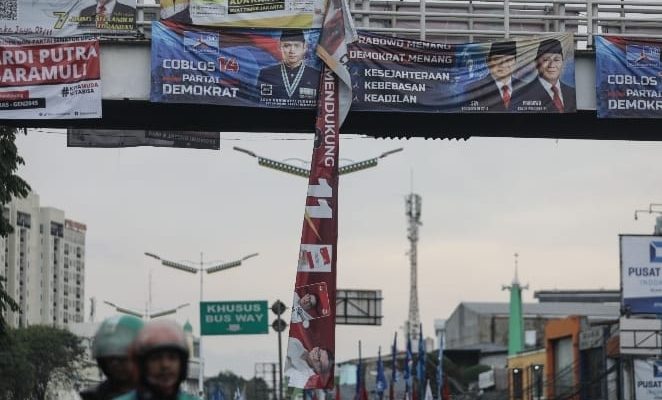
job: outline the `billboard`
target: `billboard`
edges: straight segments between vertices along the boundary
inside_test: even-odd
[[[136,34],[136,0],[117,0],[109,2],[100,0],[53,0],[45,1],[23,0],[1,0],[0,5],[0,34],[23,34],[36,35],[42,37],[66,37],[90,34],[119,35]]]
[[[458,44],[428,42],[360,32],[358,41],[349,46],[349,65],[353,89],[352,110],[361,111],[479,113],[568,113],[576,111],[574,52],[573,35],[568,33],[508,41]]]
[[[635,398],[637,400],[657,400],[662,399],[662,360],[656,359],[634,359],[634,376]]]
[[[151,83],[150,102],[206,104],[299,109],[303,108],[312,109],[316,105],[321,62],[314,53],[319,37],[319,30],[220,30],[212,28],[199,28],[178,24],[154,22],[152,27],[151,56]]]
[[[99,44],[98,40],[56,39],[49,38],[31,39],[13,36],[0,36],[0,96],[0,119],[67,119],[102,118]]]
[[[595,36],[596,54],[596,72],[597,116],[601,118],[659,118],[662,114],[662,66],[660,57],[662,45],[662,40],[625,38],[616,36]]]
[[[620,235],[621,272],[622,305],[626,313],[635,314],[662,314],[662,237],[658,236],[634,235]]]
[[[323,16],[326,7],[326,0],[161,0],[161,19],[181,23],[207,26],[281,28],[321,28]]]
[[[214,132],[174,131],[150,130],[123,130],[101,129],[67,129],[67,147],[87,147],[112,148],[146,146],[220,150],[220,133]]]

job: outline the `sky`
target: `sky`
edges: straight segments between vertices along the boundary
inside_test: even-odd
[[[349,289],[377,289],[383,291],[382,326],[336,326],[336,361],[357,357],[359,339],[364,357],[376,356],[380,345],[387,354],[395,331],[402,339],[402,327],[408,315],[409,269],[405,196],[412,191],[423,197],[418,250],[418,290],[420,314],[425,336],[434,336],[433,320],[448,318],[460,302],[508,302],[509,294],[500,288],[514,279],[514,254],[518,252],[519,280],[530,287],[522,293],[524,302],[534,302],[534,291],[557,289],[619,289],[619,233],[652,234],[655,216],[644,214],[634,221],[634,209],[646,209],[650,203],[662,203],[662,188],[657,167],[662,154],[662,143],[642,142],[495,138],[472,138],[466,141],[409,139],[395,140],[341,135],[340,160],[361,161],[402,146],[405,150],[381,160],[376,168],[341,176],[339,186],[338,288]],[[97,321],[116,313],[104,301],[143,311],[148,300],[148,274],[152,270],[152,308],[156,310],[199,301],[199,277],[168,268],[143,254],[147,251],[175,261],[199,263],[202,252],[204,262],[227,262],[258,251],[259,255],[240,267],[205,276],[203,298],[207,301],[257,300],[292,302],[307,183],[307,179],[260,167],[255,159],[231,149],[236,145],[273,159],[310,159],[312,148],[311,134],[221,133],[221,151],[158,148],[98,149],[67,148],[64,132],[41,128],[19,136],[17,145],[27,164],[18,171],[40,196],[41,205],[65,210],[66,217],[87,224],[85,296],[97,298]],[[258,362],[277,362],[277,334],[272,331],[267,335],[204,337],[207,377],[228,369],[250,379]],[[189,320],[199,334],[197,307],[188,306],[173,316],[180,324]]]

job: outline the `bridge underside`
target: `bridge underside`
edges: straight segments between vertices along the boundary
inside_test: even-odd
[[[341,132],[345,134],[360,134],[383,138],[400,138],[419,137],[436,139],[482,137],[559,138],[566,139],[629,140],[658,141],[662,138],[662,123],[656,119],[598,119],[594,110],[582,110],[574,114],[445,114],[350,112]],[[4,124],[30,128],[48,127],[57,128],[187,130],[233,132],[311,133],[314,127],[315,111],[264,109],[178,104],[161,104],[132,100],[103,100],[103,119],[77,120],[4,120]]]

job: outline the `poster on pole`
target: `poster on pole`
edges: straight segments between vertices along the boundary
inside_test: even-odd
[[[638,235],[620,235],[620,242],[621,268],[622,305],[626,313],[633,314],[662,314],[662,237],[658,236]]]
[[[293,301],[284,375],[288,378],[288,386],[301,389],[332,389],[334,384],[336,273],[338,222],[338,173],[339,123],[338,78],[325,64],[320,85],[320,99],[315,129],[315,137],[302,231]]]
[[[98,40],[54,39],[50,38],[34,39],[12,36],[0,36],[0,51],[2,63],[0,63],[0,119],[69,119],[102,118],[99,44]]]
[[[281,29],[253,30],[221,30],[213,28],[197,28],[192,26],[167,23],[154,22],[152,27],[151,56],[151,82],[150,101],[165,103],[183,103],[297,109],[313,109],[316,104],[321,64],[321,60],[314,54],[319,38],[319,30]]]
[[[205,26],[241,27],[256,28],[297,28],[304,29],[321,27],[323,15],[326,5],[326,0],[161,0],[161,19],[181,23]]]
[[[596,52],[596,72],[597,116],[601,118],[662,118],[662,65],[660,57],[662,46],[662,40],[656,39],[638,39],[613,36],[595,36]]]
[[[457,44],[420,41],[365,32],[361,32],[357,41],[349,47],[349,65],[353,89],[352,110],[360,111],[454,113],[576,113],[574,50],[573,34],[566,33],[514,40]]]
[[[46,1],[24,0],[1,0],[0,5],[0,34],[21,35],[30,35],[42,37],[66,37],[86,35],[136,35],[136,0],[116,0],[112,1],[92,0],[52,0]]]

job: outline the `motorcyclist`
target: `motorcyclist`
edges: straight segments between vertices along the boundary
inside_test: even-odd
[[[135,388],[136,384],[135,375],[132,370],[129,358],[129,348],[144,324],[142,320],[136,317],[127,315],[118,315],[106,319],[102,322],[93,339],[92,354],[107,379],[98,385],[84,389],[80,393],[82,400],[110,400]]]
[[[117,400],[195,400],[199,398],[180,391],[180,385],[187,375],[189,351],[184,331],[176,322],[168,320],[153,320],[148,322],[138,335],[132,346],[132,360],[137,370],[139,383],[136,389],[116,399]]]

